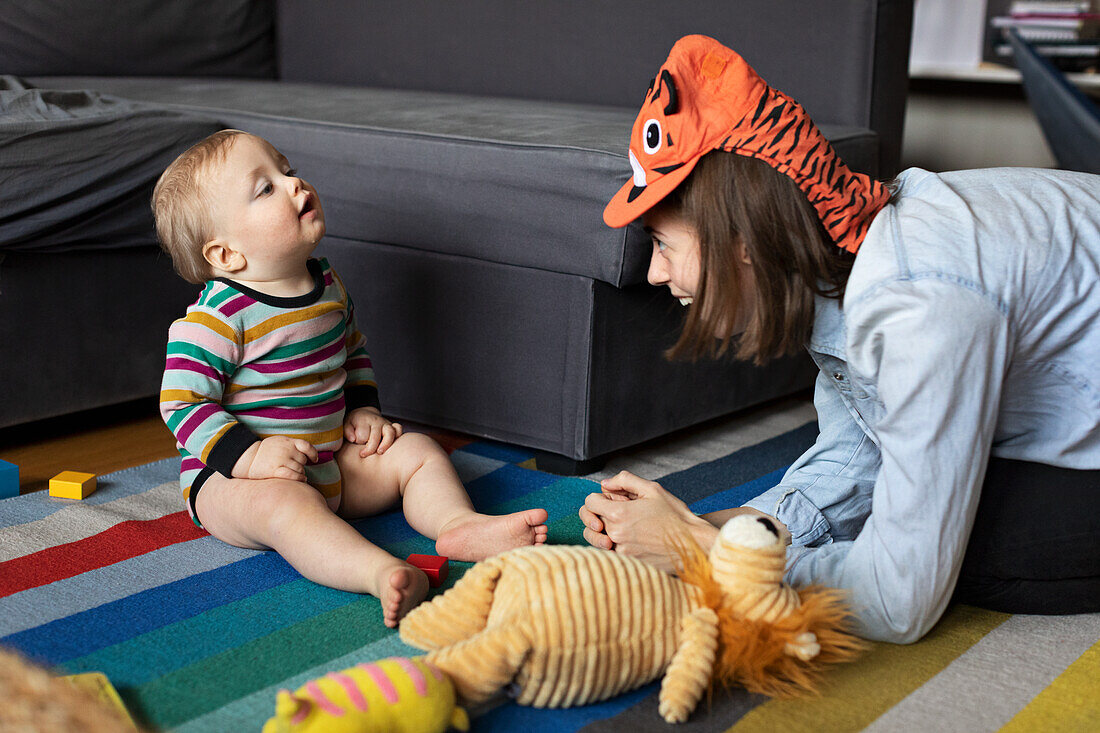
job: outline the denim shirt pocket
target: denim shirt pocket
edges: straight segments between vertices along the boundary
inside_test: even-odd
[[[814,350],[809,353],[821,371],[838,391],[848,411],[864,433],[878,446],[878,441],[872,426],[876,424],[883,414],[883,407],[874,395],[852,378],[846,361],[830,354]]]

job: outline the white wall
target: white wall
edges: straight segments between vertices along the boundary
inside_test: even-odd
[[[918,166],[936,171],[1001,166],[1054,167],[1055,160],[1023,95],[1018,79],[1009,71],[992,71],[982,63],[982,51],[988,15],[1003,13],[1002,3],[987,4],[987,0],[915,0],[912,49],[910,56],[910,75],[915,80],[908,97],[902,151],[902,167]]]
[[[920,91],[910,93],[908,97],[901,157],[903,168],[917,166],[935,171],[1007,166],[1055,167],[1056,163],[1030,108],[1024,99],[988,97],[981,95],[968,96],[949,92]]]

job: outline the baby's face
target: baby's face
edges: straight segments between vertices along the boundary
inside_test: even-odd
[[[325,233],[324,215],[315,189],[297,176],[286,158],[264,140],[250,135],[240,135],[233,140],[222,163],[210,171],[209,178],[213,204],[212,217],[216,237],[223,239],[234,249],[244,254],[253,273],[278,275],[284,269],[301,267]]]

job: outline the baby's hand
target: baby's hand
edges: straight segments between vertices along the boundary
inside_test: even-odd
[[[281,436],[272,436],[253,444],[239,459],[233,473],[235,477],[253,479],[281,478],[306,482],[305,464],[318,461],[318,454],[315,448],[306,440]]]
[[[403,434],[402,426],[398,423],[392,423],[382,416],[376,408],[370,407],[354,409],[346,416],[344,424],[344,437],[347,442],[364,445],[359,454],[361,458],[374,454],[382,454]]]

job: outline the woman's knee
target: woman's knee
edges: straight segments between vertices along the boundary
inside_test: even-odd
[[[975,577],[961,576],[957,584],[953,601],[1000,612],[1022,614],[1055,615],[1094,613],[1100,610],[1100,576],[1041,580],[1017,578]]]

